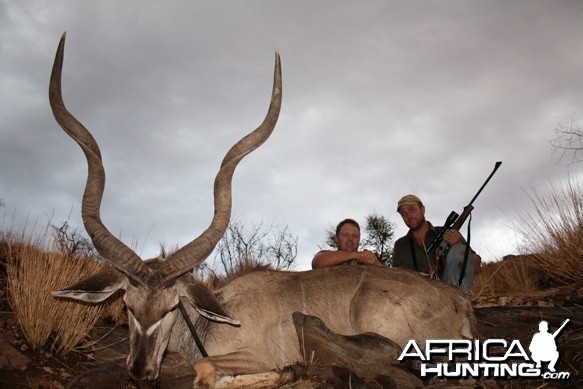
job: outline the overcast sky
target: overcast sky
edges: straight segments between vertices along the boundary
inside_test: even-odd
[[[397,225],[396,238],[407,232],[395,208],[400,196],[414,192],[426,203],[428,220],[441,225],[451,210],[462,211],[499,160],[504,163],[474,205],[471,245],[488,261],[519,251],[520,237],[515,233],[518,216],[532,207],[526,192],[531,185],[542,190],[551,182],[560,183],[581,176],[583,165],[570,165],[553,153],[548,144],[559,124],[583,125],[583,2],[579,1],[190,1],[5,1],[0,1],[0,198],[5,203],[0,212],[5,227],[14,217],[41,225],[66,221],[81,230],[80,202],[86,177],[86,163],[80,148],[59,128],[50,111],[47,94],[50,70],[60,36],[67,30],[63,84],[64,99],[70,111],[91,130],[100,145],[108,178],[101,213],[106,226],[128,244],[134,242],[143,258],[158,255],[160,242],[182,246],[203,231],[212,219],[212,184],[222,158],[231,145],[263,121],[271,93],[275,48],[281,51],[283,78],[283,106],[274,134],[262,147],[244,159],[235,173],[233,216],[249,224],[286,225],[298,238],[298,269],[306,269],[330,227],[348,216],[362,222],[373,211],[387,216]]]

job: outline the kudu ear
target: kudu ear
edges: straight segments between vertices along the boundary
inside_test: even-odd
[[[125,289],[127,282],[127,278],[118,271],[114,269],[108,269],[87,278],[63,290],[56,291],[52,291],[53,296],[78,300],[90,303],[98,303],[105,300],[121,289]]]
[[[200,282],[191,280],[185,287],[181,297],[194,307],[198,313],[209,320],[222,323],[225,323],[236,326],[240,326],[240,322],[237,320],[229,317],[222,305],[211,291]]]

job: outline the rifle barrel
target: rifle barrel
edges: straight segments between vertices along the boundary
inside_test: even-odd
[[[477,198],[488,183],[492,177],[501,165],[502,163],[503,162],[499,161],[495,163],[495,166],[493,170],[486,180],[480,188],[476,194],[472,199],[469,204],[469,205],[473,204],[473,203]]]
[[[569,321],[571,319],[567,318],[558,329],[552,335],[554,339],[558,334],[559,334]]]
[[[495,167],[486,180],[482,185],[476,194],[472,199],[468,205],[464,207],[464,211],[462,212],[461,216],[453,211],[449,215],[447,220],[441,233],[438,234],[429,247],[426,251],[427,254],[435,247],[440,245],[443,240],[443,234],[446,230],[451,228],[459,230],[474,208],[472,204],[477,198],[488,183],[503,162],[499,161],[495,163]]]

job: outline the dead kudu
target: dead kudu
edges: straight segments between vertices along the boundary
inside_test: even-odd
[[[58,123],[83,149],[88,163],[88,176],[82,203],[82,217],[87,231],[99,253],[108,261],[111,269],[83,280],[63,290],[52,292],[55,296],[95,303],[101,302],[122,289],[129,319],[130,349],[126,364],[128,373],[135,380],[156,379],[165,350],[185,352],[195,361],[196,383],[202,387],[214,387],[216,375],[235,375],[265,372],[278,369],[302,359],[292,318],[293,312],[297,311],[318,317],[336,333],[350,335],[372,332],[391,339],[402,347],[410,338],[421,342],[428,338],[470,338],[476,335],[473,312],[469,301],[454,288],[428,280],[413,272],[386,268],[351,266],[300,272],[270,271],[251,273],[236,279],[218,291],[212,293],[191,275],[191,270],[206,259],[223,235],[229,223],[232,202],[231,183],[235,168],[243,157],[261,145],[270,135],[279,116],[282,88],[280,59],[276,52],[274,82],[270,106],[264,122],[255,130],[236,143],[227,153],[215,178],[214,195],[215,213],[209,227],[198,237],[166,258],[142,261],[137,254],[108,231],[100,217],[100,208],[105,182],[105,174],[98,145],[87,129],[68,112],[62,100],[61,83],[65,34],[58,48],[51,76],[49,96],[54,115]],[[184,320],[178,313],[179,301],[185,306],[200,335],[209,356],[201,358]]]

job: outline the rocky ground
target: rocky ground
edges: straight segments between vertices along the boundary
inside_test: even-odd
[[[127,351],[127,327],[106,325],[94,328],[86,342],[87,348],[62,356],[54,355],[48,350],[33,350],[28,347],[15,316],[10,309],[6,294],[6,279],[0,278],[0,388],[95,388],[122,387],[191,388],[194,375],[191,363],[179,354],[168,354],[165,358],[158,383],[137,385],[127,379],[124,368],[124,362]],[[571,377],[567,382],[487,379],[459,381],[455,380],[430,380],[423,382],[426,387],[532,388],[583,387],[583,287],[570,287],[537,296],[500,297],[476,301],[476,311],[481,339],[519,339],[523,345],[528,345],[541,320],[548,320],[553,331],[566,319],[571,320],[557,339],[557,344],[561,357],[556,371],[570,371]],[[296,383],[288,384],[286,388],[319,388],[338,387],[316,378],[305,378]]]

